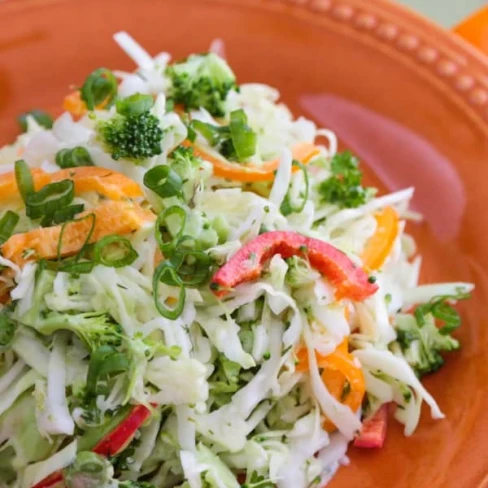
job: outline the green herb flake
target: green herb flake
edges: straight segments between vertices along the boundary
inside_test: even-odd
[[[355,208],[365,204],[371,191],[361,186],[362,177],[362,173],[359,168],[359,160],[349,152],[347,152],[338,153],[332,158],[331,165],[331,176],[327,179],[321,182],[318,189],[323,201],[329,203],[334,204],[342,208]]]

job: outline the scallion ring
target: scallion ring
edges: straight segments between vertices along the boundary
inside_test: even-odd
[[[118,85],[114,74],[109,70],[105,68],[99,68],[95,70],[88,76],[80,90],[81,99],[85,102],[89,110],[94,110],[99,105],[105,102],[106,107],[110,107],[112,104],[117,94]]]
[[[94,247],[93,253],[94,259],[97,264],[101,264],[108,267],[118,268],[130,265],[138,258],[138,254],[132,246],[131,242],[126,238],[118,235],[108,235],[99,240]]]
[[[182,284],[191,287],[201,285],[207,280],[210,272],[211,259],[205,252],[192,250],[190,251],[178,251],[178,249],[170,259],[170,263],[174,268]]]
[[[144,176],[144,185],[162,198],[166,198],[174,196],[180,196],[182,191],[183,180],[176,172],[166,165],[158,165],[146,172]]]
[[[59,224],[72,219],[79,213],[84,212],[84,204],[74,204],[59,210],[56,210],[53,215],[53,224]]]
[[[46,227],[59,224],[73,219],[79,213],[83,212],[84,208],[84,204],[74,204],[56,211],[51,215],[45,215],[41,221],[41,226]]]
[[[232,142],[238,161],[244,161],[255,154],[257,137],[255,132],[251,129],[247,123],[247,117],[243,109],[239,109],[232,112],[231,111],[229,129]]]
[[[100,379],[104,379],[111,375],[117,375],[130,369],[130,361],[126,354],[117,351],[116,347],[109,345],[102,345],[92,352],[90,359],[88,370],[86,386],[88,396],[89,395],[96,395],[97,385]]]
[[[307,168],[299,161],[293,160],[293,166],[298,166],[303,173],[305,182],[305,190],[300,203],[296,205],[291,202],[290,191],[291,185],[280,207],[281,215],[287,216],[293,213],[298,213],[302,212],[308,200],[309,196],[309,177]]]
[[[3,216],[0,220],[0,244],[2,244],[8,240],[12,235],[19,220],[19,215],[9,210],[3,215]]]
[[[190,124],[189,123],[189,128],[192,132],[192,136],[197,132],[201,134],[207,141],[211,146],[215,146],[219,141],[220,138],[219,127],[203,122],[199,120],[192,120]]]
[[[196,132],[194,128],[193,128],[191,124],[190,124],[188,125],[187,126],[187,137],[188,141],[193,142],[196,140],[197,133]]]
[[[181,207],[175,205],[170,207],[169,207],[159,214],[155,226],[155,236],[161,251],[165,255],[169,255],[174,251],[176,242],[182,237],[186,223],[187,216],[185,210]]]
[[[86,249],[89,244],[94,232],[96,221],[96,214],[91,213],[82,217],[65,222],[62,225],[60,234],[57,246],[57,261],[59,262],[62,258],[63,238],[67,228],[70,224],[91,220],[85,240],[83,244],[77,254],[73,259],[73,262],[77,262],[84,254]]]
[[[55,211],[64,207],[70,204],[74,197],[74,185],[73,181],[67,179],[47,185],[37,192],[29,193],[26,197],[26,213],[29,218],[36,219],[42,217],[45,215],[52,215]]]
[[[47,129],[51,129],[53,125],[53,118],[47,113],[41,110],[37,109],[32,110],[24,113],[19,116],[17,120],[23,132],[27,132],[28,128],[28,117],[32,117],[36,122],[39,125]]]
[[[154,103],[154,98],[150,95],[143,94],[139,93],[134,94],[121,100],[116,100],[116,112],[124,116],[136,116],[148,111],[153,107]]]
[[[153,276],[153,294],[156,308],[162,316],[171,320],[174,320],[180,316],[184,307],[186,296],[186,290],[175,270],[166,260],[158,265]],[[177,286],[179,289],[178,298],[174,307],[169,307],[166,303],[162,303],[159,296],[159,288],[161,283],[169,284],[172,286]]]
[[[200,246],[200,245],[199,241],[192,236],[186,235],[182,235],[184,236],[179,237],[175,245],[175,249],[176,247],[180,252],[183,251],[192,251],[199,250]]]
[[[165,104],[165,111],[166,113],[173,112],[175,107],[175,104],[173,99],[171,98],[167,98]]]
[[[30,169],[26,162],[23,160],[17,160],[15,163],[15,176],[18,189],[24,203],[26,202],[27,196],[35,192],[34,183]]]
[[[87,149],[81,146],[76,147],[71,149],[63,149],[57,152],[55,157],[55,161],[58,166],[64,169],[69,168],[87,166],[93,166],[93,162],[91,157]]]
[[[57,271],[64,272],[73,275],[86,274],[90,273],[93,269],[96,264],[92,261],[88,261],[76,262],[72,260],[65,262],[58,266]]]

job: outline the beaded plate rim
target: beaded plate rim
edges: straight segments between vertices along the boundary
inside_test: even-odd
[[[408,62],[435,83],[441,83],[445,89],[446,94],[461,102],[464,110],[483,122],[484,130],[488,133],[488,58],[480,51],[456,34],[447,30],[404,6],[387,0],[205,0],[214,3],[218,2],[246,7],[264,8],[294,15],[300,14],[300,19],[317,24],[324,22],[331,28],[349,29],[359,41],[378,43],[399,61]]]

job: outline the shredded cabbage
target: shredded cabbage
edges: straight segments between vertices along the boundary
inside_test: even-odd
[[[217,38],[209,51],[170,65],[170,54],[163,52],[154,57],[125,32],[118,32],[113,39],[136,65],[136,72],[114,71],[118,85],[106,70],[100,78],[94,71],[81,91],[83,97],[112,91],[106,106],[81,114],[62,113],[48,130],[28,115],[27,130],[12,145],[0,149],[0,174],[13,171],[19,155],[40,174],[59,171],[57,152],[78,147],[87,150],[94,168],[81,168],[72,202],[88,213],[105,203],[100,186],[125,193],[119,203],[131,207],[136,230],[100,243],[101,238],[112,233],[111,221],[97,221],[78,249],[63,256],[63,243],[77,244],[79,237],[67,221],[62,242],[51,242],[54,214],[35,220],[20,198],[3,201],[2,216],[9,210],[19,215],[13,233],[39,232],[26,235],[21,248],[1,256],[0,387],[0,484],[1,488],[28,488],[58,470],[76,471],[85,454],[100,462],[104,477],[99,488],[138,486],[169,488],[310,488],[327,484],[342,465],[348,465],[347,445],[363,428],[362,420],[389,402],[397,406],[393,417],[404,425],[404,435],[412,435],[420,422],[423,401],[437,420],[445,416],[418,377],[443,365],[441,351],[458,349],[460,343],[449,334],[459,326],[462,318],[452,305],[473,291],[474,285],[463,282],[420,284],[421,251],[405,230],[406,221],[420,222],[422,216],[408,208],[415,189],[411,188],[377,196],[375,188],[364,188],[357,162],[350,154],[339,152],[336,134],[302,117],[294,118],[275,88],[256,83],[236,85],[235,75],[222,57],[226,46]],[[237,276],[249,273],[249,278],[232,288],[208,286],[214,273],[257,237],[272,231],[285,231],[324,241],[345,254],[365,283],[375,283],[377,290],[359,302],[340,295],[336,282],[321,273],[306,246],[293,256],[263,250],[263,263],[253,251],[230,271]],[[120,158],[103,135],[103,127],[126,128],[132,144],[143,146],[145,120],[151,122],[152,157]],[[102,441],[114,450],[106,460],[86,452]],[[395,217],[394,228],[381,221],[387,209]],[[113,172],[104,179],[94,176],[100,166]],[[374,265],[367,255],[378,252]],[[370,244],[383,237],[382,247]],[[337,428],[333,433],[325,429],[331,423]]]

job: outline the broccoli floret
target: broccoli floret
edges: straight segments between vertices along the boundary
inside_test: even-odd
[[[29,311],[19,316],[18,308],[14,317],[19,323],[30,327],[44,335],[50,335],[59,330],[68,330],[77,335],[85,344],[92,351],[101,345],[121,345],[123,333],[122,327],[118,324],[105,312],[63,313],[49,310],[44,297],[52,291],[56,273],[50,270],[38,269],[32,302]]]
[[[193,198],[195,193],[195,189],[206,176],[210,175],[210,170],[205,171],[205,167],[201,158],[196,156],[192,148],[190,147],[179,146],[168,156],[168,163],[172,169],[179,175],[183,183],[183,194],[187,202]]]
[[[123,333],[121,326],[113,322],[110,316],[105,313],[97,312],[88,312],[76,314],[59,313],[52,311],[41,315],[34,324],[29,324],[42,334],[46,335],[50,335],[59,330],[66,330],[70,331],[79,337],[91,351],[102,345],[120,345]]]
[[[214,53],[190,55],[186,60],[169,66],[166,73],[172,83],[168,95],[177,103],[183,104],[186,109],[197,109],[202,106],[214,116],[221,117],[225,115],[224,102],[229,91],[236,88],[236,77],[226,62]]]
[[[171,164],[172,168],[176,170],[182,178],[185,178],[187,172],[194,168],[198,169],[201,165],[202,161],[200,157],[195,156],[193,149],[194,148],[182,146],[178,146],[169,156],[169,163]]]
[[[318,273],[311,269],[309,263],[304,258],[297,256],[293,256],[287,260],[288,268],[286,275],[286,283],[295,288],[298,288],[309,285],[317,280],[320,275]]]
[[[159,125],[159,120],[148,111],[140,113],[131,115],[125,115],[117,114],[109,120],[100,122],[97,127],[98,134],[103,143],[107,146],[113,159],[117,160],[121,158],[127,159],[137,162],[162,153],[161,144],[163,132]]]
[[[437,370],[444,365],[444,360],[440,353],[443,351],[451,351],[459,349],[460,345],[458,341],[449,335],[443,333],[436,326],[433,316],[430,314],[424,317],[424,324],[420,326],[413,315],[398,315],[395,324],[397,335],[397,341],[394,343],[393,348],[399,348],[406,360],[414,370],[419,377]]]

